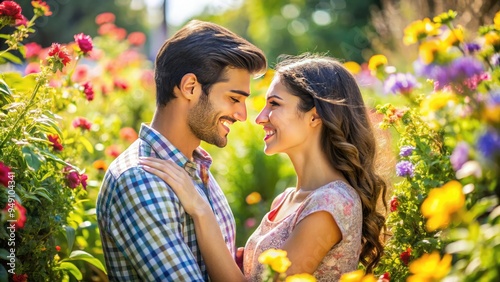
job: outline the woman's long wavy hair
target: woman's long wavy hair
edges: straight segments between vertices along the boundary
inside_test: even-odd
[[[292,94],[300,98],[298,107],[299,112],[306,112],[315,107],[323,123],[321,138],[322,148],[332,166],[342,173],[349,183],[358,193],[361,199],[363,216],[362,233],[362,249],[360,255],[360,261],[366,268],[367,272],[371,272],[381,258],[383,251],[383,246],[380,236],[385,223],[385,217],[376,208],[378,199],[381,195],[386,210],[385,197],[387,186],[385,180],[376,172],[375,163],[377,148],[373,130],[360,90],[353,76],[343,65],[334,59],[325,56],[305,54],[297,57],[280,57],[280,61],[276,66],[276,72],[282,82]]]

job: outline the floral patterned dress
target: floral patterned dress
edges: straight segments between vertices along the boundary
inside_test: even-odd
[[[295,212],[277,221],[271,220],[287,197],[295,188],[287,189],[277,197],[271,211],[265,215],[260,225],[249,239],[245,247],[244,258],[244,272],[248,281],[260,281],[264,268],[258,261],[259,255],[264,251],[271,248],[280,249],[291,234],[298,223],[303,219],[314,212],[325,211],[331,214],[338,226],[342,234],[342,239],[325,256],[313,274],[318,281],[338,281],[343,273],[353,271],[357,269],[361,247],[362,229],[362,208],[360,199],[356,191],[349,185],[342,181],[334,181],[311,192]]]

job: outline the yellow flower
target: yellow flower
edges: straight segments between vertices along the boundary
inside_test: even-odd
[[[435,112],[439,110],[445,106],[451,101],[456,101],[456,97],[454,93],[447,91],[438,91],[424,99],[420,104],[421,112],[423,115],[427,115],[430,113]]]
[[[405,28],[403,41],[405,45],[410,45],[420,41],[420,40],[424,39],[429,36],[433,35],[437,35],[439,32],[439,24],[432,22],[429,18],[425,18],[425,19],[412,22],[412,23]]]
[[[459,27],[455,29],[449,30],[445,33],[444,39],[444,43],[449,46],[455,46],[459,44],[464,41],[464,32],[463,28],[459,26]]]
[[[262,199],[260,194],[257,192],[251,192],[246,198],[246,203],[249,205],[251,205],[259,203],[261,200]]]
[[[428,64],[432,63],[435,60],[436,56],[439,52],[445,52],[447,48],[449,46],[440,41],[436,40],[430,40],[432,41],[427,41],[422,43],[419,47],[419,55],[422,60],[423,63]]]
[[[496,13],[494,19],[494,24],[495,28],[500,30],[500,11]]]
[[[285,281],[286,282],[315,282],[317,281],[315,277],[313,275],[305,273],[301,274],[299,274],[288,276]]]
[[[487,45],[491,45],[495,47],[498,46],[500,46],[500,36],[498,32],[491,31],[484,35],[485,40],[485,44]]]
[[[350,272],[342,275],[339,281],[340,282],[375,282],[378,280],[371,274],[365,275],[364,271],[362,270],[355,270],[357,271]]]
[[[465,197],[462,190],[462,186],[460,182],[454,180],[447,183],[440,188],[432,189],[427,197],[422,204],[421,209],[422,215],[426,218],[428,218],[426,225],[426,229],[431,232],[437,229],[446,227],[448,225],[452,215],[462,208],[465,202]]]
[[[494,106],[487,106],[484,111],[483,115],[487,121],[488,121],[494,124],[497,123],[499,123],[500,125],[500,105],[496,105]]]
[[[348,61],[343,64],[345,68],[351,72],[353,74],[358,74],[361,70],[361,66],[357,63],[353,61]]]
[[[448,254],[444,255],[442,261],[440,255],[436,250],[430,254],[424,254],[418,259],[412,262],[409,267],[410,272],[414,274],[408,278],[408,282],[435,281],[440,281],[450,271],[452,256]]]
[[[272,268],[271,269],[279,273],[284,273],[288,269],[291,264],[291,263],[287,257],[287,252],[283,250],[273,249],[268,249],[261,254],[259,255],[258,260],[261,264],[268,265]]]
[[[375,71],[380,67],[388,64],[388,60],[387,60],[386,56],[378,54],[373,56],[369,59],[368,68],[373,71]]]

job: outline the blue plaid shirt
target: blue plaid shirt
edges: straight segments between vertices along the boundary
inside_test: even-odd
[[[192,177],[198,191],[211,205],[230,251],[235,256],[235,224],[233,214],[223,193],[208,169],[211,163],[211,158],[203,149],[197,148],[193,155],[194,162],[189,160],[162,135],[143,123],[137,140],[111,164],[106,174],[97,199],[97,216],[108,274],[110,281],[209,281],[208,273],[197,244],[193,220],[184,210],[173,190],[160,178],[141,169],[138,165],[138,157],[153,157],[172,160],[185,169]],[[204,174],[205,184],[199,176]]]

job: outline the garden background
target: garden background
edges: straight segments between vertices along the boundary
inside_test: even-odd
[[[380,145],[380,168],[391,184],[390,192],[380,205],[387,204],[386,252],[375,274],[391,281],[498,281],[500,277],[500,209],[497,204],[500,192],[500,33],[500,2],[492,0],[467,1],[317,0],[272,1],[248,0],[244,1],[220,1],[193,17],[222,24],[264,49],[272,68],[279,54],[322,53],[341,59],[357,78],[372,115]],[[161,12],[173,5],[168,1],[120,0],[52,1],[0,1],[0,207],[0,221],[4,227],[0,231],[0,281],[107,281],[95,214],[96,198],[106,167],[135,140],[141,123],[150,121],[155,107],[153,61],[160,44],[183,24],[174,24]],[[238,246],[243,245],[268,209],[273,198],[285,188],[294,185],[293,168],[284,156],[266,156],[263,152],[263,130],[252,121],[265,102],[264,93],[273,75],[271,70],[265,76],[252,82],[252,96],[248,99],[249,122],[234,124],[227,147],[222,150],[203,143],[215,160],[211,170],[226,193],[236,219]],[[362,271],[345,277],[346,281],[371,281]]]

